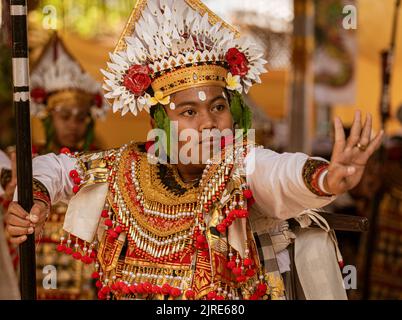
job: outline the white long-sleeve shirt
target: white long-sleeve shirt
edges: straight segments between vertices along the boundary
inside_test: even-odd
[[[295,217],[301,212],[306,209],[321,208],[334,200],[334,197],[320,197],[310,191],[304,182],[302,173],[304,165],[309,157],[305,154],[301,153],[284,153],[280,154],[271,150],[255,148],[246,157],[245,162],[247,181],[253,193],[255,204],[260,210],[277,219],[284,220]],[[321,181],[320,186],[324,192],[323,186]],[[325,161],[324,159],[314,158],[320,160]]]
[[[334,197],[320,197],[310,191],[306,186],[303,180],[302,172],[305,162],[309,157],[302,153],[284,153],[280,154],[268,149],[253,148],[248,154],[245,159],[245,165],[247,181],[253,194],[256,204],[260,210],[273,218],[284,220],[295,217],[304,210],[310,208],[319,208],[324,206],[334,200]],[[74,195],[72,189],[74,185],[72,180],[69,176],[69,172],[74,169],[77,160],[64,154],[57,155],[53,154],[49,154],[33,158],[33,177],[41,182],[48,190],[52,203],[63,201],[67,201]]]
[[[244,159],[244,165],[247,182],[254,196],[256,209],[265,217],[281,221],[296,217],[305,210],[323,207],[335,199],[335,197],[321,197],[310,191],[303,179],[303,168],[309,157],[302,153],[284,153],[280,154],[267,149],[253,148]],[[76,159],[63,154],[58,155],[49,154],[44,156],[40,156],[33,159],[33,176],[43,184],[48,190],[52,204],[61,201],[69,201],[74,195],[73,190],[74,184],[68,173],[76,167]],[[84,214],[70,221],[74,224],[78,223],[74,230],[85,236],[81,238],[88,240],[92,238],[93,231],[83,230],[88,229],[96,230],[96,218],[87,217],[81,209],[73,206],[72,210]],[[276,253],[277,262],[281,273],[285,272],[290,270],[290,258],[287,248]],[[85,206],[89,210],[96,211],[104,206],[101,202],[104,197],[99,197],[91,199],[84,199],[86,195],[82,195],[79,206]],[[321,190],[325,191],[323,187],[323,178],[318,181]],[[260,227],[265,224],[257,222]],[[336,260],[332,261],[336,266]],[[71,222],[69,228],[71,229]]]
[[[284,153],[280,154],[268,149],[253,148],[244,159],[244,165],[247,182],[253,194],[257,208],[265,217],[280,220],[285,220],[298,216],[303,210],[323,207],[332,201],[335,197],[320,197],[310,191],[303,180],[303,168],[309,157],[302,153]],[[72,190],[74,186],[73,182],[69,175],[70,170],[75,169],[77,160],[64,154],[57,155],[53,154],[49,154],[33,158],[33,177],[41,182],[48,189],[52,204],[61,201],[69,201],[74,194]],[[281,272],[289,271],[290,259],[287,249],[277,253],[279,268]],[[87,199],[92,203],[95,199]],[[324,189],[321,181],[320,187]]]

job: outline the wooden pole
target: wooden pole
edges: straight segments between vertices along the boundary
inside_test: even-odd
[[[29,66],[28,53],[27,28],[27,7],[26,0],[10,0],[10,5],[12,37],[12,61],[13,69],[14,103],[16,122],[16,144],[17,166],[18,202],[28,213],[33,205],[32,178],[32,162],[30,116]],[[32,300],[36,299],[36,272],[35,249],[35,236],[32,234],[27,236],[27,241],[20,245],[19,249],[20,259],[20,288],[22,300]]]
[[[301,151],[307,154],[311,152],[312,130],[313,108],[313,94],[314,80],[312,64],[314,48],[314,4],[312,0],[294,0],[294,6],[295,16],[294,21],[292,63],[292,67],[291,80],[292,84],[289,117],[289,141],[287,151],[294,152]]]

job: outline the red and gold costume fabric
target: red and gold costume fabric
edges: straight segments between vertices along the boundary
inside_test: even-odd
[[[120,149],[104,153],[80,156],[79,161],[84,178],[81,188],[98,183],[108,183],[108,192],[97,232],[97,240],[89,243],[76,238],[72,235],[63,238],[57,250],[65,252],[86,263],[95,262],[96,270],[93,274],[98,290],[98,298],[106,299],[282,299],[284,294],[282,279],[268,275],[261,264],[253,234],[247,219],[252,201],[252,194],[247,186],[241,164],[247,152],[247,146],[235,149],[233,153],[224,151],[220,161],[211,161],[206,167],[200,180],[193,183],[183,183],[175,165],[153,163],[143,144],[130,144]]]

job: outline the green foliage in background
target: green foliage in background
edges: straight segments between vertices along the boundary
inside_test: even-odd
[[[100,36],[115,36],[120,33],[135,4],[136,0],[41,0],[36,11],[36,16],[39,21],[45,18],[49,18],[49,12],[54,12],[51,6],[54,8],[57,16],[57,28],[60,30],[67,30],[78,34],[84,38],[92,38]]]

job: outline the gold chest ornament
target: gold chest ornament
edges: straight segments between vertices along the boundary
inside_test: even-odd
[[[254,199],[243,177],[236,168],[242,166],[248,146],[237,147],[232,154],[226,149],[218,161],[211,160],[206,166],[200,182],[195,185],[188,185],[181,181],[174,166],[164,165],[165,172],[162,178],[161,165],[150,164],[149,154],[139,151],[137,145],[126,145],[113,154],[104,157],[108,170],[109,193],[102,215],[102,223],[105,228],[98,247],[96,267],[93,277],[97,279],[98,295],[99,299],[163,299],[167,296],[171,299],[212,299],[216,300],[235,299],[270,299],[269,290],[260,262],[254,239],[247,220],[249,207]],[[236,224],[244,227],[242,252],[236,250],[229,241],[229,234],[232,230],[231,226]],[[85,245],[76,241],[76,252]],[[173,178],[174,186],[167,185],[168,178]],[[92,246],[91,251],[96,252]]]

